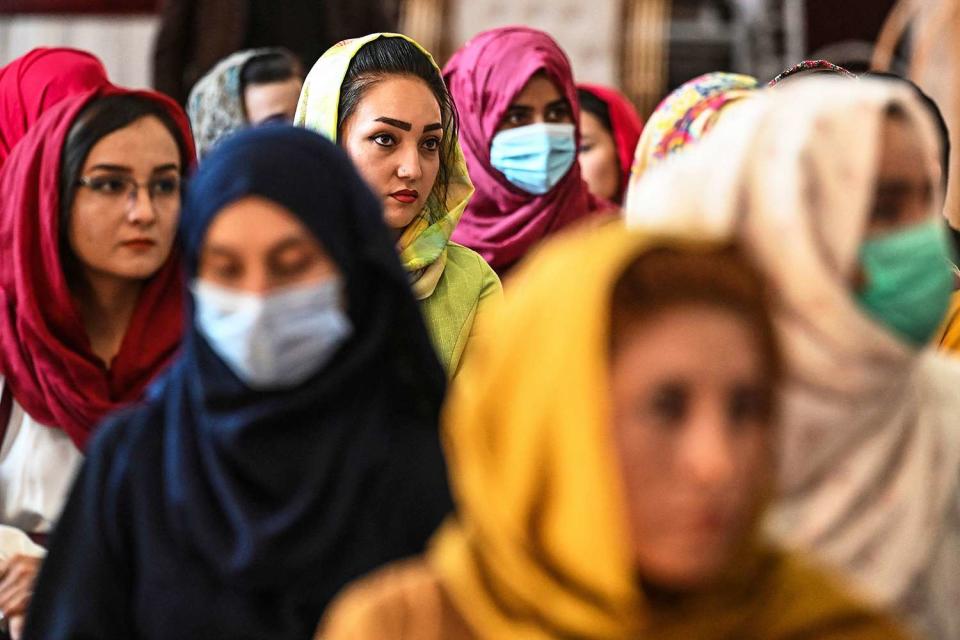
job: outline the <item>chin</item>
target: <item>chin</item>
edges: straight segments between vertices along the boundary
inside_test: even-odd
[[[397,206],[395,202],[385,205],[384,216],[385,222],[389,228],[395,231],[402,231],[414,221],[423,208],[423,203],[413,203],[409,205],[405,205]]]
[[[151,278],[163,267],[165,260],[145,258],[131,261],[126,261],[122,264],[111,265],[112,268],[105,270],[120,279],[133,280],[145,280]]]
[[[720,577],[731,561],[728,553],[717,550],[700,549],[699,551],[691,550],[684,552],[677,550],[640,561],[641,573],[653,583],[672,590],[693,590],[708,586]]]

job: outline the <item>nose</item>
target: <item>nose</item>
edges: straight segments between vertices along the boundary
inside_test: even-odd
[[[137,187],[133,192],[130,198],[130,205],[127,214],[127,220],[132,224],[140,226],[148,226],[154,223],[157,219],[157,215],[152,201],[148,189]]]
[[[703,407],[693,416],[694,424],[687,430],[682,443],[682,462],[687,475],[701,486],[713,488],[721,488],[733,479],[736,465],[734,448],[725,413],[718,407]]]
[[[419,149],[414,145],[401,152],[400,161],[397,170],[398,177],[404,180],[413,181],[419,180],[423,174]]]

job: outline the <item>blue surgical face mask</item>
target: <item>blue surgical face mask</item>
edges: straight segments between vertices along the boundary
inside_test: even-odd
[[[858,294],[859,303],[872,317],[914,346],[922,346],[931,339],[944,318],[954,286],[954,278],[949,243],[944,225],[939,219],[917,224],[865,241],[861,248],[860,259],[867,281],[866,288]]]
[[[198,328],[214,351],[248,387],[260,390],[288,388],[298,385],[325,366],[337,350],[352,335],[352,326],[343,308],[340,280],[335,278],[316,284],[290,287],[263,295],[229,289],[201,280],[195,281],[192,288],[195,300],[195,317]]]
[[[494,136],[491,146],[491,164],[514,185],[530,194],[541,195],[551,190],[568,172],[576,160],[575,128],[573,124],[550,124],[538,123],[503,131]]]

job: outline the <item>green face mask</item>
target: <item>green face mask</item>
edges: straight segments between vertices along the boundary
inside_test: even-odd
[[[861,247],[860,258],[867,280],[866,288],[858,294],[859,302],[869,315],[914,346],[922,346],[932,338],[946,312],[954,286],[954,278],[951,262],[951,253],[945,227],[939,220],[930,220],[866,241]]]

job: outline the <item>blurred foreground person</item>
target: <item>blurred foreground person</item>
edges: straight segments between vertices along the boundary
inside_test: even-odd
[[[960,409],[960,362],[931,348],[953,290],[952,254],[942,210],[939,134],[930,113],[911,88],[884,81],[820,78],[798,81],[757,98],[720,124],[702,144],[631,187],[627,207],[630,224],[649,231],[737,236],[771,280],[778,326],[786,353],[786,399],[780,448],[781,489],[770,528],[790,546],[810,550],[849,576],[877,602],[909,617],[923,637],[948,640],[960,637],[960,430],[956,427]]]
[[[582,638],[594,640],[762,638],[766,640],[906,638],[894,624],[848,597],[830,579],[766,542],[757,526],[773,491],[772,446],[775,440],[780,358],[759,275],[734,248],[709,244],[650,240],[613,225],[558,239],[517,270],[506,304],[476,356],[457,382],[445,412],[445,441],[458,511],[436,535],[426,556],[387,567],[353,586],[333,604],[317,637],[327,640],[417,640]]]
[[[192,297],[182,354],[145,403],[108,419],[94,443],[52,541],[28,620],[27,637],[48,640],[73,638],[297,639],[310,637],[329,599],[348,581],[389,561],[417,553],[451,506],[437,426],[445,379],[381,218],[381,209],[341,151],[315,133],[276,124],[241,133],[214,150],[190,182],[181,229]]]

